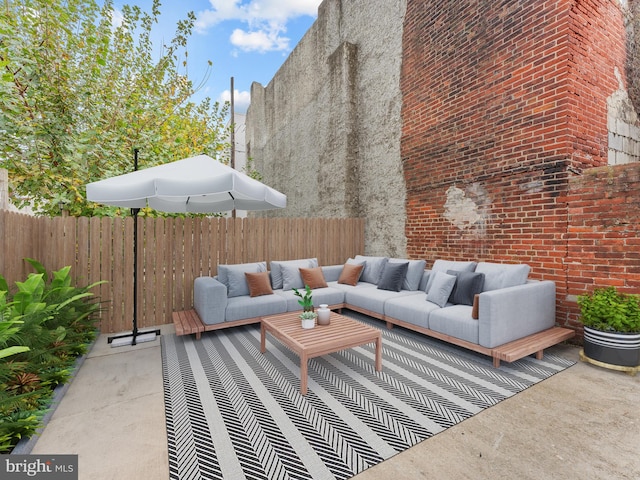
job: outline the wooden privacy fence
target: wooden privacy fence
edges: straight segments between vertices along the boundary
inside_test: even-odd
[[[347,258],[364,252],[364,219],[228,218],[138,218],[138,326],[142,328],[171,322],[171,312],[192,308],[194,278],[203,275],[217,275],[217,265],[262,261],[317,257],[320,265],[342,264]],[[101,331],[107,333],[130,330],[133,311],[133,218],[35,217],[0,210],[0,272],[12,286],[15,281],[22,281],[34,270],[23,258],[34,258],[43,264],[49,272],[71,265],[71,274],[80,287],[102,280],[108,282],[93,289],[103,303],[100,324]]]

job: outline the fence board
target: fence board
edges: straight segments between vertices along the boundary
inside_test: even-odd
[[[218,264],[281,260],[316,257],[321,265],[339,264],[364,251],[364,219],[226,218],[142,218],[138,218],[138,327],[143,328],[171,322],[172,312],[192,308],[193,280],[199,275],[216,275]],[[133,218],[56,218],[36,217],[0,210],[0,272],[11,285],[26,278],[34,269],[23,260],[28,256],[41,262],[49,272],[70,264],[72,276],[79,285],[87,285],[103,280],[107,282],[92,290],[102,303],[100,330],[111,333],[130,330],[133,316]]]

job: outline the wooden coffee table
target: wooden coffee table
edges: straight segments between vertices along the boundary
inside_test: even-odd
[[[298,311],[269,317],[261,319],[261,352],[266,353],[266,333],[268,332],[300,357],[300,391],[302,395],[306,395],[308,382],[308,360],[315,357],[366,344],[375,342],[376,350],[375,367],[376,371],[382,371],[382,339],[380,330],[346,317],[335,312],[331,312],[330,324],[325,326],[317,325],[311,329],[302,329]]]

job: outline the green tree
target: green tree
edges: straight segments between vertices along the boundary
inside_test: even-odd
[[[225,139],[229,137],[225,125],[228,106],[206,99],[197,104],[190,100],[199,87],[187,78],[188,41],[195,21],[193,12],[177,23],[175,37],[158,52],[151,40],[152,29],[160,14],[160,1],[154,0],[150,14],[135,6],[123,6],[121,24],[115,26],[113,0],[104,0],[102,7],[92,0],[4,0],[0,8],[0,166],[9,170],[11,200],[18,206],[30,204],[40,213],[53,216],[59,214],[59,202],[65,202],[71,215],[90,215],[113,214],[115,209],[86,202],[85,185],[90,182],[131,171],[133,167],[133,149],[140,149],[139,166],[143,168],[202,153],[218,158],[227,151]]]

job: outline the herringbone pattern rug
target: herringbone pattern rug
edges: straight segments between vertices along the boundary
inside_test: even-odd
[[[387,330],[382,322],[373,321],[383,332],[383,372],[375,372],[373,344],[313,359],[309,363],[309,392],[305,397],[299,394],[299,359],[276,340],[267,335],[267,353],[259,352],[260,330],[258,325],[205,333],[199,342],[192,337],[162,336],[162,352],[170,473],[170,479],[346,479],[404,450],[572,365],[572,361],[548,354],[540,362],[532,357],[494,369],[490,358],[400,329]],[[367,322],[367,317],[349,312],[350,316]]]

